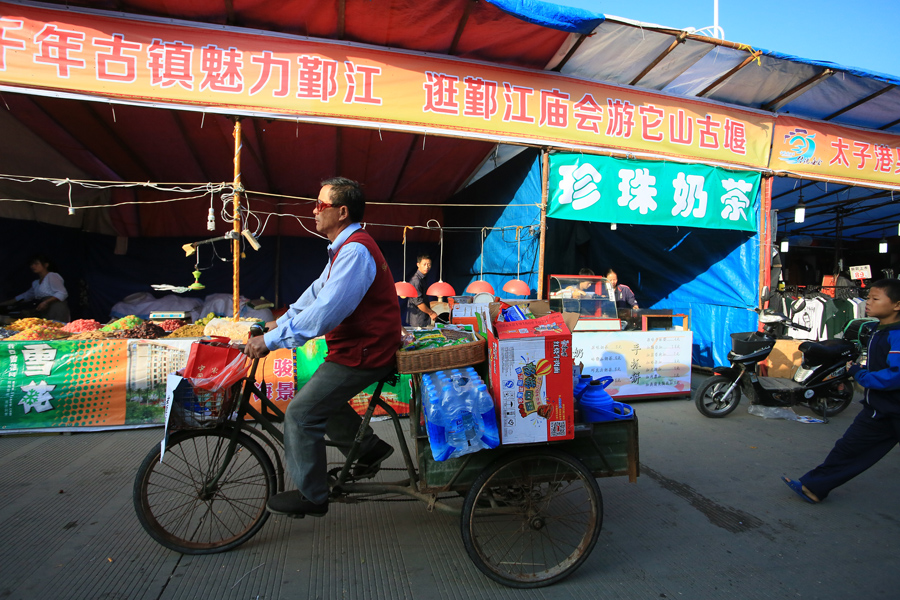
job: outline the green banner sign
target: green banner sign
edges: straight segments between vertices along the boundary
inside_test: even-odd
[[[704,165],[646,161],[565,153],[550,155],[550,167],[548,216],[560,219],[629,224],[677,226],[737,230],[757,232],[758,224],[760,172],[740,171]]]

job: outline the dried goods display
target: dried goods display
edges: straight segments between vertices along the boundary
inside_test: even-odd
[[[161,327],[167,332],[172,332],[185,325],[184,321],[179,319],[168,319],[156,324],[158,324]]]
[[[27,341],[50,340],[69,338],[70,333],[61,330],[59,327],[50,327],[42,325],[36,325],[6,338],[6,341]]]
[[[102,327],[101,330],[109,332],[112,331],[131,329],[143,323],[142,319],[134,315],[129,315],[124,317]]]
[[[93,331],[101,328],[102,324],[95,320],[91,319],[78,319],[67,324],[61,327],[62,330],[71,333],[79,333],[89,331]]]
[[[183,326],[164,337],[168,338],[180,338],[203,337],[205,325],[198,322],[193,324]]]
[[[27,317],[29,318],[18,319],[6,328],[16,331],[23,331],[34,327],[38,327],[61,328],[64,324],[56,321],[34,317]]]
[[[108,339],[109,333],[98,330],[91,331],[86,331],[78,333],[72,335],[67,339],[72,340],[99,340]]]

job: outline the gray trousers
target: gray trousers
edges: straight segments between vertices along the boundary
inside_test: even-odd
[[[289,473],[300,492],[309,500],[316,503],[324,503],[328,498],[327,468],[325,434],[334,442],[348,444],[339,448],[346,456],[363,420],[348,404],[349,400],[370,385],[382,379],[394,370],[393,366],[376,369],[351,368],[327,361],[320,365],[310,380],[296,394],[287,409],[284,427],[286,465]],[[365,455],[379,440],[374,434],[371,428],[367,427],[358,456]]]

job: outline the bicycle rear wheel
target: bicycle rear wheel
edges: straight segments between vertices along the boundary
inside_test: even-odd
[[[550,585],[570,575],[585,561],[596,543],[601,529],[603,510],[600,489],[592,473],[575,457],[557,450],[541,448],[518,452],[504,456],[484,470],[474,482],[464,502],[461,523],[464,546],[475,565],[490,578],[509,587],[528,588]]]
[[[271,460],[260,445],[244,433],[237,433],[235,452],[215,485],[208,484],[221,469],[234,433],[233,429],[179,431],[171,435],[161,463],[159,446],[148,453],[137,473],[133,491],[133,500],[138,519],[150,536],[167,548],[186,554],[208,554],[229,550],[245,542],[258,532],[267,519],[266,502],[276,489],[276,475]]]

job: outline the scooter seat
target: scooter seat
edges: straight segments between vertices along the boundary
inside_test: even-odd
[[[800,344],[799,349],[803,356],[803,364],[806,366],[817,366],[832,362],[838,362],[843,359],[849,361],[854,359],[858,353],[854,344],[850,341],[838,339],[815,342],[804,342]]]

